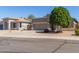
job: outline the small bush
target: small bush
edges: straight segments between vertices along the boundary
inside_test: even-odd
[[[76,35],[79,35],[79,29],[76,29],[75,32]]]

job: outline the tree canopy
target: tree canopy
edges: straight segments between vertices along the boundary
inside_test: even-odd
[[[33,15],[29,15],[28,18],[30,19],[34,19],[36,17]]]
[[[51,26],[55,25],[59,25],[63,27],[68,27],[69,25],[72,21],[72,19],[69,12],[66,8],[62,7],[55,7],[52,11],[50,17],[49,24],[50,22]]]

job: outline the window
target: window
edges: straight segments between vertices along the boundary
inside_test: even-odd
[[[13,23],[13,28],[16,28],[16,23]]]

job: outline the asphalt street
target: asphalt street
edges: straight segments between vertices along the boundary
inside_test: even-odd
[[[79,45],[78,41],[74,41],[74,43],[73,43],[70,41],[67,42],[66,40],[50,39],[36,39],[32,38],[34,39],[30,38],[19,38],[5,37],[6,38],[2,37],[0,39],[0,53],[70,53],[75,52],[73,53],[79,52]]]

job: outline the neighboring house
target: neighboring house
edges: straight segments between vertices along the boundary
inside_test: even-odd
[[[31,20],[29,19],[22,18],[18,18],[6,17],[7,18],[2,18],[3,20],[3,29],[6,30],[20,30],[27,29],[31,29]]]
[[[71,27],[76,28],[76,26],[78,23],[78,22],[75,18],[71,24]]]
[[[49,19],[45,17],[46,18],[39,18],[33,19],[32,23],[33,21],[33,29],[36,30],[42,30],[50,28],[49,27]]]

